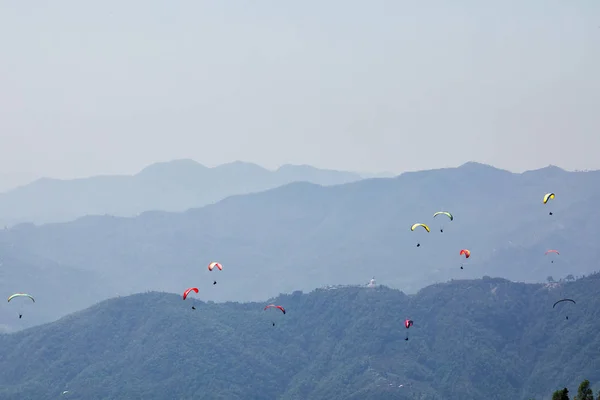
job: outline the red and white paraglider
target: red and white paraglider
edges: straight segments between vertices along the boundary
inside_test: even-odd
[[[277,309],[280,311],[285,315],[286,314],[286,310],[282,306],[273,304],[268,304],[270,305],[265,306],[263,310],[264,312],[265,310],[273,308],[273,309]],[[273,321],[272,320],[272,325],[275,326],[275,322]]]
[[[192,292],[198,293],[199,291],[199,289],[195,287],[190,287],[183,292],[182,299],[185,300],[187,299],[188,295]],[[192,309],[196,310],[195,306],[192,306]]]
[[[211,272],[212,272],[214,268],[216,268],[220,271],[222,271],[223,268],[221,264],[217,262],[211,262],[208,266],[208,271]],[[215,279],[213,282],[213,285],[216,285],[217,281]]]
[[[413,321],[410,319],[406,319],[404,323],[406,329],[407,329],[406,333],[406,337],[405,340],[408,340],[408,329],[413,326]]]

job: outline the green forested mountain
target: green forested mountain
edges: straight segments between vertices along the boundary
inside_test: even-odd
[[[51,323],[0,337],[0,399],[49,399],[64,396],[74,399],[262,399],[348,399],[493,400],[520,399],[551,400],[553,392],[567,386],[574,395],[581,380],[588,379],[596,391],[600,385],[600,274],[561,284],[527,284],[487,277],[477,280],[460,280],[429,286],[410,296],[391,288],[344,287],[316,290],[307,294],[298,291],[259,303],[208,303],[192,299],[182,301],[179,295],[154,292],[111,299]],[[284,306],[287,313],[262,309],[268,302]],[[415,321],[406,342],[403,322],[407,317]],[[577,303],[564,302],[553,308],[553,302],[563,297],[573,298]]]
[[[452,279],[479,278],[486,275],[527,282],[545,282],[548,276],[558,279],[571,275],[580,276],[596,269],[600,254],[597,232],[600,225],[600,213],[595,211],[600,199],[600,172],[569,172],[553,167],[517,174],[473,162],[456,168],[407,173],[392,179],[369,179],[342,185],[325,187],[308,183],[295,183],[264,192],[230,197],[212,205],[180,213],[146,212],[135,218],[101,216],[80,218],[76,221],[38,226],[23,224],[0,232],[0,291],[7,296],[16,291],[31,292],[41,299],[36,315],[15,325],[13,309],[0,305],[0,325],[14,329],[52,320],[107,298],[152,290],[177,293],[192,285],[202,286],[200,297],[204,300],[227,301],[252,301],[299,289],[307,291],[329,284],[360,284],[375,276],[380,283],[412,293],[427,285]],[[224,271],[209,273],[206,267],[210,261],[221,261]],[[430,234],[421,229],[411,233],[410,226],[417,221],[431,226]],[[455,219],[450,222],[445,216],[432,218],[437,210],[451,210]],[[542,204],[542,196],[549,191],[556,192],[556,198],[546,205]],[[466,262],[458,253],[464,247],[473,253]],[[549,249],[558,249],[560,254],[543,255]],[[211,286],[214,278],[220,282],[216,287]]]

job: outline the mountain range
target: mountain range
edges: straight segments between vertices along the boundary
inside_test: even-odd
[[[231,196],[214,204],[181,212],[148,211],[136,217],[88,216],[70,222],[41,225],[21,224],[0,232],[0,289],[2,293],[27,292],[42,300],[26,319],[15,320],[16,311],[7,306],[0,313],[0,328],[9,331],[53,320],[104,299],[152,290],[180,293],[187,287],[198,286],[202,300],[225,301],[255,301],[295,290],[310,290],[327,285],[365,283],[374,276],[380,283],[412,293],[432,283],[479,277],[486,275],[526,282],[540,282],[587,274],[598,269],[600,215],[595,211],[600,197],[600,172],[568,172],[554,166],[518,174],[475,163],[466,163],[461,167],[405,173],[395,178],[367,179],[335,186],[324,186],[303,182],[293,183],[258,193]],[[213,261],[221,262],[223,270],[207,271],[207,265]],[[433,212],[449,210],[455,218],[451,221],[444,215],[433,218]],[[428,223],[431,233],[422,229],[410,230],[413,223]],[[546,192],[556,192],[555,198],[544,205],[542,199]],[[468,260],[458,253],[465,248],[472,252]],[[555,248],[560,254],[544,253]]]
[[[168,211],[182,211],[216,202],[231,195],[262,191],[296,181],[305,181],[322,185],[334,185],[360,180],[361,176],[355,173],[320,169],[305,165],[284,165],[273,172],[252,163],[234,162],[211,168],[189,159],[152,164],[133,176],[124,175],[104,176],[67,180],[44,178],[0,194],[0,225],[9,226],[22,222],[44,223],[69,221],[87,215],[133,216],[145,211],[157,210]]]
[[[193,295],[183,302],[179,295],[151,292],[107,300],[51,323],[0,337],[0,398],[38,400],[57,398],[84,399],[224,399],[402,400],[550,400],[553,392],[566,386],[574,394],[580,382],[587,378],[596,393],[600,385],[600,275],[594,274],[583,279],[559,284],[525,284],[489,277],[473,280],[460,280],[429,286],[410,296],[388,287],[342,287],[287,294],[256,303],[217,303],[200,301]],[[564,297],[575,299],[577,303],[563,302],[553,309],[553,302]],[[285,314],[274,308],[263,309],[269,302],[284,307]],[[415,322],[409,330],[404,327],[406,317]]]

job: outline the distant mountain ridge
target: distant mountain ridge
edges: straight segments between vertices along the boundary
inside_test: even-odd
[[[40,319],[15,321],[12,315],[0,313],[0,322],[9,330],[27,326],[35,321],[45,322],[90,305],[91,301],[148,290],[178,292],[191,285],[200,285],[199,298],[219,301],[260,299],[296,289],[308,290],[326,285],[365,283],[374,276],[380,283],[412,293],[427,285],[452,279],[497,276],[516,281],[537,282],[587,274],[598,269],[600,254],[597,238],[600,214],[595,211],[600,200],[600,172],[569,172],[553,167],[517,174],[474,162],[455,168],[405,173],[395,178],[368,179],[336,186],[322,186],[305,182],[292,183],[262,192],[232,196],[213,204],[179,213],[153,211],[131,218],[99,216],[83,217],[71,222],[42,225],[22,224],[0,232],[0,278],[0,293],[29,290],[52,301],[39,304]],[[453,212],[454,222],[432,216],[439,209]],[[210,274],[205,267],[212,261],[220,261],[225,269]],[[416,222],[428,223],[432,230],[411,232],[409,227]],[[556,198],[546,205],[542,204],[542,196],[549,191],[556,192]],[[554,261],[544,254],[549,248],[561,251]],[[472,250],[468,261],[458,254],[463,247]]]
[[[142,212],[154,210],[167,211],[181,211],[210,204],[232,195],[262,191],[296,181],[306,181],[321,185],[342,184],[362,179],[358,173],[320,169],[306,165],[283,165],[273,172],[253,163],[234,162],[210,168],[190,159],[151,164],[135,175],[108,175],[68,180],[41,178],[31,183],[0,194],[0,225],[12,225],[22,222],[44,223],[69,221],[87,215],[133,216]]]

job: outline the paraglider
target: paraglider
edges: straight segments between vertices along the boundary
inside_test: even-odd
[[[549,250],[545,252],[545,255],[547,255],[551,253],[553,253],[557,255],[561,255],[560,254],[557,250]],[[554,261],[552,258],[551,263],[554,263]]]
[[[547,204],[549,200],[553,200],[555,197],[555,193],[551,192],[546,194],[545,194],[543,198],[543,204]],[[553,215],[553,214],[550,210],[549,215]]]
[[[281,306],[279,305],[270,304],[266,306],[265,305],[264,310],[266,310],[270,308],[276,308],[280,310],[283,314],[286,314],[286,310]]]
[[[208,270],[211,271],[216,267],[220,272],[223,268],[221,264],[217,262],[211,262],[208,266]],[[216,285],[217,283],[217,281],[215,279],[213,282],[213,285]]]
[[[192,291],[196,293],[200,292],[199,291],[198,288],[194,287],[192,287],[187,289],[186,289],[183,294],[182,298],[183,298],[184,301]],[[195,306],[192,306],[193,311],[194,310],[196,309]]]
[[[467,260],[471,255],[471,251],[467,249],[461,249],[459,255],[460,256],[464,255]],[[464,269],[463,266],[462,262],[460,268],[460,269]]]
[[[553,304],[553,308],[555,308],[557,304],[564,302],[573,302],[571,303],[575,304],[577,303],[573,300],[568,298],[564,298],[564,299],[559,300]],[[567,321],[568,319],[568,314],[566,317]]]
[[[26,297],[31,299],[33,303],[35,303],[35,299],[30,295],[25,293],[16,293],[8,297],[8,302],[11,302],[14,298],[21,297]],[[22,313],[20,310],[19,315],[19,319],[23,318],[22,317]]]
[[[450,212],[444,211],[437,211],[439,212],[435,212],[433,215],[434,218],[439,215],[443,215],[447,216],[450,220],[451,221],[453,221],[453,216]],[[440,232],[443,233],[443,225],[444,224],[440,225]]]
[[[411,231],[415,231],[415,229],[419,227],[423,227],[428,233],[430,232],[430,228],[425,224],[421,223],[416,223],[411,226]],[[420,243],[417,243],[417,247],[420,247]]]
[[[192,291],[196,293],[200,292],[199,291],[199,289],[195,287],[191,287],[191,288],[186,289],[183,294],[184,295],[182,297],[184,301]]]
[[[264,311],[270,308],[272,308],[279,309],[284,315],[286,314],[286,310],[282,306],[273,304],[268,304],[270,305],[265,306],[263,310]],[[275,326],[275,322],[273,320],[272,322],[272,326]]]
[[[404,322],[405,328],[407,329],[406,334],[405,340],[407,341],[409,340],[408,333],[408,329],[413,326],[413,321],[409,319],[406,319]]]
[[[221,264],[217,262],[211,262],[208,266],[208,270],[212,272],[215,267],[219,270],[222,270],[223,268]]]

